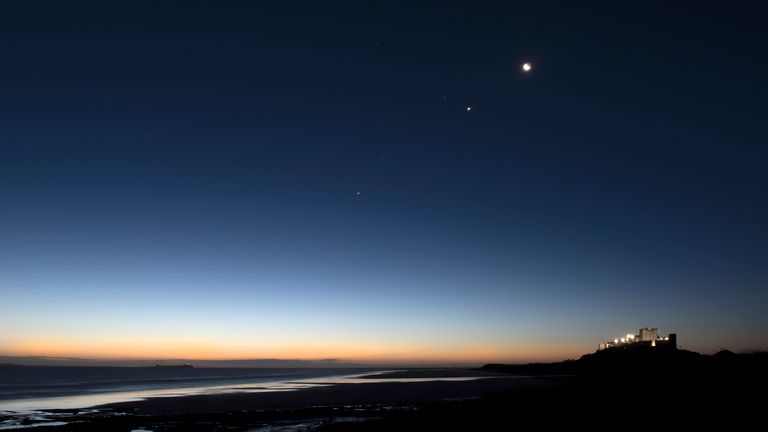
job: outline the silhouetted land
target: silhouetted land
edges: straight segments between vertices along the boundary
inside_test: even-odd
[[[395,430],[502,430],[526,427],[587,427],[591,429],[613,429],[626,426],[665,429],[671,427],[687,428],[726,425],[731,430],[762,422],[765,389],[768,382],[768,353],[736,354],[725,351],[709,356],[686,351],[599,351],[572,361],[544,364],[507,365],[489,364],[478,370],[416,370],[391,374],[392,378],[476,375],[498,376],[473,381],[447,382],[344,384],[289,393],[261,393],[150,399],[145,401],[115,404],[104,414],[77,416],[81,422],[54,428],[35,428],[65,432],[103,430],[126,431],[141,427],[156,431],[252,430],[384,431]],[[109,415],[121,411],[121,416]]]

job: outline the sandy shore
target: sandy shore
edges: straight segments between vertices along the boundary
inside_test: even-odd
[[[480,369],[450,368],[426,368],[424,369],[412,369],[368,374],[360,377],[366,379],[371,379],[388,378],[392,379],[403,378],[450,378],[473,377],[509,377],[509,374]]]
[[[571,376],[491,376],[490,372],[480,379],[466,380],[409,382],[404,380],[419,378],[456,378],[479,375],[477,370],[428,370],[412,370],[372,375],[371,379],[391,378],[393,382],[383,381],[346,383],[287,392],[243,393],[157,398],[99,406],[97,411],[61,411],[50,415],[48,421],[68,423],[56,426],[37,425],[35,431],[108,431],[129,432],[140,430],[157,432],[234,431],[265,432],[328,431],[414,431],[433,430],[450,431],[499,430],[519,428],[587,427],[593,429],[613,428],[628,421],[650,425],[690,429],[708,427],[712,422],[725,421],[736,430],[758,421],[762,412],[762,399],[753,397],[754,390],[764,388],[764,375],[749,374],[738,378],[731,373],[705,375],[698,372],[657,375],[625,373],[619,374]]]
[[[119,403],[97,407],[143,414],[205,413],[250,410],[298,409],[320,406],[390,404],[395,405],[418,404],[449,399],[460,399],[478,397],[489,393],[514,390],[524,391],[536,387],[558,385],[564,378],[553,378],[507,377],[497,378],[489,377],[468,381],[444,381],[343,384],[312,388],[288,392],[246,393],[160,398],[152,398],[141,401]],[[392,374],[392,378],[428,378],[432,372],[409,371]],[[454,373],[442,372],[440,377],[455,376],[465,376],[469,373]]]
[[[135,430],[160,431],[206,431],[211,430],[262,431],[333,430],[338,427],[354,430],[372,422],[423,413],[427,407],[441,407],[443,403],[457,406],[502,394],[535,394],[543,391],[559,393],[556,389],[566,387],[572,378],[562,377],[500,377],[469,370],[443,369],[439,370],[413,370],[371,375],[371,379],[391,378],[393,382],[365,382],[338,384],[286,392],[242,393],[149,398],[145,400],[104,405],[85,410],[62,410],[52,412],[47,421],[54,422],[51,426],[40,425],[38,418],[35,430],[64,432],[109,430],[130,432]],[[404,382],[397,380],[423,378],[444,379],[474,377],[484,374],[483,378],[468,380]],[[448,418],[439,413],[438,418]]]

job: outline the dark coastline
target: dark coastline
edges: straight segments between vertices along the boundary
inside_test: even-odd
[[[153,431],[254,430],[382,431],[388,430],[496,430],[500,424],[533,427],[589,427],[593,429],[609,429],[625,422],[652,427],[708,427],[722,423],[732,428],[745,427],[761,418],[763,399],[759,396],[768,382],[766,354],[736,354],[725,352],[709,357],[683,350],[660,354],[607,352],[588,355],[574,361],[545,364],[511,365],[487,365],[481,369],[427,369],[402,371],[371,376],[377,378],[437,378],[471,376],[486,376],[479,380],[342,384],[291,392],[247,393],[150,399],[102,406],[99,413],[78,413],[70,419],[78,422],[56,427],[38,427],[34,429],[65,432],[106,430],[127,431],[142,428]]]

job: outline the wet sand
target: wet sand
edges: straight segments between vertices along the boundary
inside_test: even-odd
[[[461,407],[464,403],[505,394],[534,394],[542,391],[558,393],[558,388],[567,387],[571,377],[500,377],[496,376],[462,381],[379,382],[330,385],[286,392],[244,393],[149,398],[145,400],[104,405],[87,410],[58,410],[48,416],[50,421],[62,421],[69,424],[54,426],[36,426],[35,431],[55,431],[59,432],[112,430],[128,432],[141,429],[155,431],[201,431],[205,430],[260,431],[332,430],[338,427],[356,429],[373,422],[417,414],[421,415],[429,407],[439,407],[445,404]],[[372,380],[389,376],[394,380],[421,378],[464,378],[478,375],[479,371],[442,369],[444,370],[415,370],[372,375]]]
[[[397,405],[418,404],[449,399],[460,399],[478,397],[489,393],[514,390],[524,391],[534,387],[551,386],[561,384],[565,378],[500,377],[502,378],[484,378],[468,381],[444,381],[341,384],[284,392],[246,393],[159,398],[151,398],[143,401],[127,402],[95,407],[99,409],[107,408],[120,411],[129,411],[136,414],[163,414],[202,413],[253,410],[299,409],[319,406],[388,404]],[[408,373],[394,374],[394,378],[422,378],[430,374],[413,371]],[[468,374],[451,374],[444,372],[442,377]]]
[[[38,426],[35,431],[110,431],[127,432],[142,430],[157,432],[184,431],[270,431],[419,431],[428,430],[457,431],[587,427],[591,429],[615,429],[617,425],[630,424],[663,428],[706,428],[725,421],[732,430],[749,426],[762,417],[762,399],[752,396],[766,384],[765,374],[744,373],[736,374],[730,369],[681,369],[671,373],[637,373],[643,370],[621,368],[621,374],[612,373],[600,375],[493,376],[500,373],[487,371],[481,380],[397,382],[413,378],[458,378],[478,375],[478,371],[452,369],[412,370],[372,375],[372,380],[390,376],[393,382],[364,382],[346,383],[287,392],[251,393],[235,393],[158,398],[100,406],[98,412],[63,411],[50,417],[50,421],[70,422],[62,426]]]

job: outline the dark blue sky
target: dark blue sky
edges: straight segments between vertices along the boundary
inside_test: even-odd
[[[0,7],[0,240],[0,353],[124,356],[119,347],[132,346],[147,356],[282,357],[464,361],[560,358],[588,351],[601,340],[648,325],[679,332],[682,346],[702,350],[768,348],[768,233],[766,101],[768,97],[767,10],[750,3],[629,1],[612,4],[503,2],[348,2],[225,2],[24,3]],[[523,61],[534,64],[531,73],[520,72]]]

